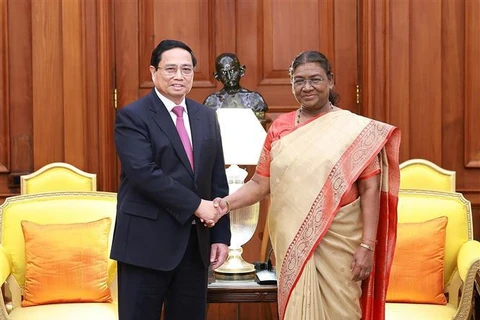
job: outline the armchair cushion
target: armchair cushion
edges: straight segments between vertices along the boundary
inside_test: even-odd
[[[43,304],[77,302],[111,302],[112,300],[108,283],[108,252],[111,218],[104,218],[93,222],[66,224],[48,224],[42,225],[27,221],[21,222],[25,240],[26,274],[24,299],[21,303],[23,307]]]
[[[435,219],[414,223],[399,223],[397,231],[397,242],[391,271],[390,280],[387,296],[387,302],[398,302],[421,303],[440,304],[445,305],[447,302],[444,293],[444,262],[446,229],[448,218],[444,216]]]

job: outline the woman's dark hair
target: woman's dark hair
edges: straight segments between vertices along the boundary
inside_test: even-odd
[[[161,57],[162,53],[168,50],[175,48],[179,48],[183,49],[187,51],[191,54],[192,59],[193,67],[195,67],[197,63],[197,61],[194,55],[193,51],[189,46],[182,42],[177,40],[171,40],[167,39],[160,42],[156,48],[152,52],[150,65],[155,67],[156,70],[158,67],[159,62],[161,61]]]
[[[289,72],[290,78],[293,78],[293,74],[297,67],[304,64],[309,63],[318,63],[324,70],[329,80],[333,80],[333,75],[329,61],[325,55],[317,51],[305,51],[298,54],[292,62],[289,68]],[[337,105],[341,97],[332,89],[330,89],[329,94],[329,100],[333,105]]]

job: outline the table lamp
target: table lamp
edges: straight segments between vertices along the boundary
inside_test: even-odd
[[[239,167],[239,165],[256,165],[258,161],[266,137],[266,133],[260,122],[252,110],[248,108],[218,108],[217,114],[221,132],[224,156],[226,165],[230,165],[226,170],[230,193],[234,192],[241,187],[248,174],[246,170]],[[258,222],[259,212],[259,202],[247,207],[231,211],[230,216],[231,232],[232,236],[227,259],[223,265],[213,271],[217,273],[226,274],[243,274],[250,273],[255,271],[254,265],[245,261],[242,257],[242,246],[250,240],[254,233]]]

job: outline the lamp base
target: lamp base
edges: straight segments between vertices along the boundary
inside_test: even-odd
[[[255,276],[256,272],[252,272],[248,273],[238,273],[234,274],[224,273],[215,273],[213,278],[217,281],[221,280],[226,281],[243,281],[255,279]]]
[[[243,251],[242,247],[236,248],[231,248],[230,246],[227,260],[218,268],[214,270],[216,273],[229,274],[239,274],[255,272],[255,268],[254,265],[244,261],[241,255]]]

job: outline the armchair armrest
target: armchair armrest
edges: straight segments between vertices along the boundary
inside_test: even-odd
[[[11,264],[7,257],[6,253],[2,245],[0,243],[0,319],[9,319],[7,309],[5,303],[5,299],[4,299],[2,286],[4,285],[7,278],[10,275],[11,271]]]
[[[2,285],[10,274],[11,272],[11,266],[10,262],[7,257],[6,253],[2,245],[0,243],[0,286]]]
[[[463,283],[461,293],[460,301],[456,313],[452,319],[466,319],[472,314],[473,298],[473,292],[476,276],[480,268],[480,242],[474,240],[470,240],[463,244],[460,249],[457,258],[458,273]]]
[[[475,274],[478,270],[478,266],[480,259],[480,242],[475,240],[470,240],[463,244],[460,249],[457,259],[457,263],[459,274],[461,278],[464,283],[468,275],[469,271],[471,271]],[[470,268],[474,266],[477,261],[477,270],[470,270]]]

